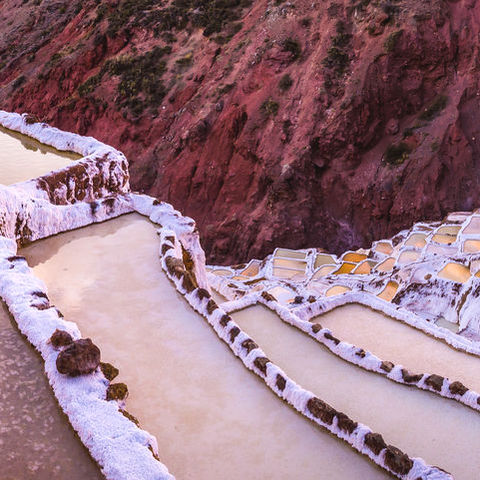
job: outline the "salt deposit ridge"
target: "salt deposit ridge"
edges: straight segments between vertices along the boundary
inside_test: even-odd
[[[297,251],[278,249],[266,259],[232,267],[207,266],[194,221],[183,216],[169,205],[151,197],[130,192],[127,160],[120,152],[95,140],[55,129],[27,115],[0,112],[0,124],[62,151],[75,152],[83,157],[60,169],[28,181],[0,187],[1,220],[0,225],[0,295],[23,333],[43,357],[48,378],[57,399],[83,443],[109,479],[154,479],[173,478],[161,461],[163,457],[154,437],[122,413],[124,401],[106,400],[111,383],[99,369],[88,375],[69,377],[58,372],[56,362],[59,352],[49,341],[55,329],[66,330],[75,339],[82,338],[78,326],[62,316],[50,302],[45,285],[34,275],[25,258],[17,255],[17,247],[60,233],[111,219],[126,213],[137,212],[158,226],[159,238],[159,265],[191,307],[205,318],[219,337],[254,375],[263,381],[275,394],[309,420],[329,431],[397,478],[430,479],[452,478],[450,474],[394,447],[378,433],[301,386],[267,355],[267,351],[243,330],[230,314],[259,303],[276,313],[276,318],[299,329],[341,359],[400,384],[408,385],[456,401],[455,407],[480,410],[480,396],[468,382],[470,367],[465,366],[462,382],[454,376],[457,369],[418,373],[414,357],[411,365],[402,366],[403,359],[383,358],[384,350],[374,352],[336,337],[334,321],[331,330],[319,324],[315,318],[345,304],[361,304],[426,333],[462,352],[477,356],[480,352],[480,325],[476,314],[480,277],[480,220],[475,211],[450,214],[443,223],[420,223],[390,239],[377,242],[368,250],[346,253],[340,258],[312,249]],[[212,287],[228,300],[219,304],[212,299]],[[460,358],[458,371],[463,372],[463,362]]]

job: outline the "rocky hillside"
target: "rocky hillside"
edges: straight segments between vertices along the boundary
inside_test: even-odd
[[[440,219],[445,212],[480,207],[480,113],[479,66],[480,3],[475,0],[389,0],[299,0],[295,2],[255,0],[84,0],[3,0],[0,5],[0,109],[31,113],[64,129],[94,136],[124,151],[130,160],[133,187],[165,199],[197,221],[210,262],[237,262],[253,256],[262,257],[276,246],[296,247],[316,246],[335,251],[367,245],[374,239],[388,236],[420,219]]]

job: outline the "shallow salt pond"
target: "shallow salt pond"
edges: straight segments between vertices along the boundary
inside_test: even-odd
[[[56,402],[43,370],[43,361],[23,337],[11,320],[6,308],[2,302],[0,306],[0,433],[1,479],[6,480],[98,480],[104,478],[99,469],[75,434],[67,419]]]
[[[428,463],[439,466],[454,474],[456,479],[470,480],[477,477],[480,466],[480,452],[473,446],[477,444],[480,430],[480,414],[454,401],[445,399],[430,393],[395,383],[377,374],[360,369],[337,357],[317,342],[300,331],[284,323],[272,312],[261,306],[246,308],[232,315],[234,319],[263,349],[268,357],[282,368],[295,381],[355,420],[363,423],[384,436],[385,440],[413,456],[420,456]],[[375,353],[374,345],[384,345],[383,358],[395,361],[395,357],[388,347],[389,342],[395,344],[398,339],[378,334],[370,336],[372,344],[358,342],[358,346],[371,349]],[[411,342],[404,342],[402,337],[398,342],[402,345],[398,350],[408,356],[418,348]],[[333,334],[351,341],[337,328],[334,320],[322,322],[326,315],[317,319],[325,326],[331,326]],[[366,315],[362,326],[364,334],[368,337],[375,326],[365,324],[371,317]],[[434,356],[436,351],[432,350],[429,355]]]
[[[102,359],[119,367],[121,373],[117,380],[127,382],[130,392],[126,408],[141,421],[141,425],[157,437],[161,459],[178,479],[242,479],[246,478],[305,479],[386,478],[386,474],[367,459],[299,415],[274,395],[262,381],[249,372],[217,336],[203,318],[193,311],[163,274],[158,256],[159,242],[152,224],[138,215],[129,215],[37,242],[22,250],[37,275],[48,284],[50,300],[61,309],[67,319],[76,322],[85,336],[89,336],[101,347]]]
[[[391,361],[396,364],[401,364],[415,373],[435,373],[463,383],[474,390],[480,393],[480,358],[461,352],[450,347],[445,343],[401,322],[361,305],[347,305],[333,310],[313,320],[332,330],[333,335],[345,341],[372,352],[383,360]]]
[[[25,181],[64,167],[71,163],[72,161],[80,158],[80,155],[69,152],[62,152],[41,143],[29,137],[13,131],[0,127],[0,184],[7,185]]]

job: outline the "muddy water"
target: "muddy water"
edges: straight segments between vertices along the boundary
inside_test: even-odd
[[[100,479],[104,478],[84,447],[76,436],[67,419],[57,404],[44,373],[42,359],[26,341],[11,320],[3,302],[0,306],[0,448],[1,468],[0,479],[5,480],[68,480]]]
[[[356,420],[368,425],[375,431],[382,433],[386,441],[400,448],[413,456],[423,457],[428,463],[439,466],[453,473],[456,479],[470,480],[477,477],[480,466],[480,450],[471,447],[478,442],[480,427],[480,414],[462,405],[427,392],[396,384],[383,377],[356,367],[340,359],[305,334],[284,323],[273,313],[258,305],[233,314],[235,321],[261,345],[269,358],[283,368],[290,377],[325,400],[337,409],[346,413]],[[378,343],[383,342],[378,335]],[[410,342],[408,349],[414,348]]]
[[[139,216],[130,215],[38,242],[21,251],[35,267],[35,273],[47,282],[51,299],[63,312],[67,319],[77,322],[85,336],[91,336],[102,350],[102,358],[118,366],[121,372],[119,380],[127,383],[131,392],[126,406],[158,440],[161,459],[178,479],[242,479],[246,478],[305,479],[385,478],[384,472],[341,442],[317,428],[280,401],[266,386],[240,363],[201,317],[194,312],[178,294],[161,271],[157,254],[159,245],[153,225]]]
[[[45,145],[31,138],[16,132],[0,127],[0,184],[8,185],[19,182],[31,179],[57,169],[64,167],[76,159],[81,158],[78,154],[67,152],[61,152],[51,147]]]

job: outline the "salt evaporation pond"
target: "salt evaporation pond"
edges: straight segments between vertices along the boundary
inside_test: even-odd
[[[26,341],[11,320],[6,308],[2,302],[0,306],[0,450],[1,472],[0,477],[4,480],[98,480],[104,478],[99,469],[75,434],[66,417],[58,406],[44,373],[42,359]]]
[[[480,413],[451,400],[445,399],[431,393],[395,383],[377,374],[363,370],[335,356],[312,338],[297,329],[282,322],[276,314],[262,306],[254,306],[232,314],[234,319],[263,349],[268,357],[285,371],[295,381],[355,420],[363,423],[384,436],[385,440],[413,456],[422,457],[427,463],[441,467],[453,474],[456,479],[470,480],[478,477],[480,466],[480,452],[474,447],[478,441],[480,429]]]
[[[395,364],[401,364],[414,373],[435,373],[462,382],[466,386],[480,393],[480,358],[454,349],[442,341],[429,336],[417,329],[361,305],[347,305],[333,310],[313,320],[319,322],[322,326],[331,330],[334,336],[372,352],[383,360],[391,361]]]
[[[141,216],[132,214],[37,242],[22,250],[35,273],[48,284],[50,300],[61,309],[67,319],[77,322],[84,336],[90,336],[100,347],[103,359],[119,367],[121,373],[117,380],[126,382],[130,390],[126,408],[140,420],[141,425],[157,437],[161,459],[178,479],[242,479],[246,478],[305,479],[386,478],[387,474],[348,446],[299,415],[279,399],[235,357],[226,345],[221,342],[203,318],[196,314],[176,291],[161,270],[158,254],[159,242],[153,225]]]
[[[77,154],[69,152],[62,152],[41,143],[32,138],[10,130],[0,127],[0,184],[8,185],[32,179],[49,172],[55,170],[65,167],[74,160],[81,157]]]

